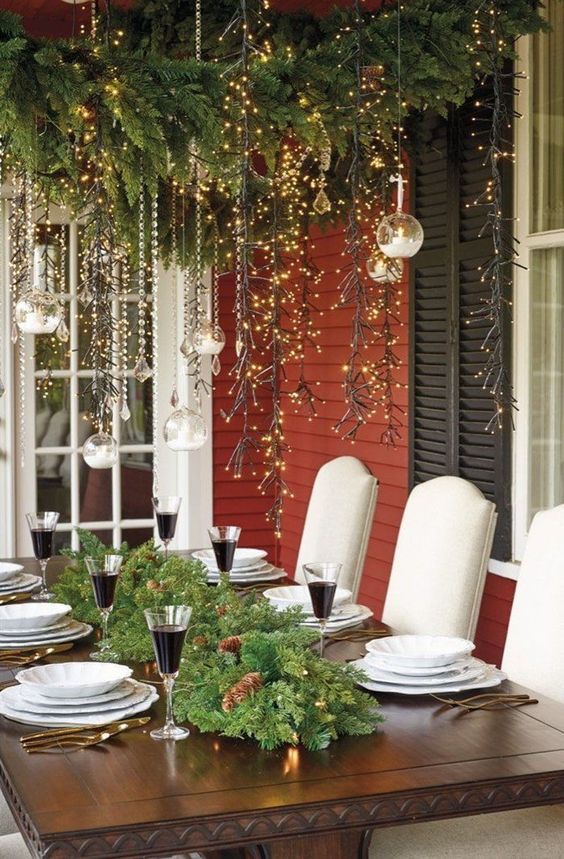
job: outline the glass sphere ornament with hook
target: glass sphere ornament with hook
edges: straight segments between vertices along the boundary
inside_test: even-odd
[[[412,257],[418,252],[422,245],[424,237],[423,228],[417,219],[403,211],[404,181],[402,176],[399,174],[390,178],[390,182],[397,182],[398,186],[397,199],[397,208],[395,212],[383,218],[378,226],[376,237],[377,243],[382,253],[391,258],[395,259]]]
[[[367,273],[371,279],[378,283],[382,283],[387,282],[392,283],[396,283],[401,280],[403,273],[403,262],[401,258],[395,259],[387,256],[378,249],[370,256],[366,262]]]
[[[62,320],[62,309],[55,296],[50,293],[37,289],[31,289],[24,293],[21,298],[17,301],[15,309],[15,319],[17,326],[22,333],[37,335],[54,333]]]
[[[219,325],[215,324],[209,319],[205,318],[200,323],[193,335],[193,346],[195,351],[201,355],[218,355],[223,350],[226,340],[224,332]]]
[[[172,450],[177,452],[197,450],[205,444],[208,436],[208,428],[202,416],[193,410],[185,406],[173,411],[165,423],[163,433],[166,444]]]
[[[119,455],[118,446],[116,440],[106,432],[101,432],[91,435],[85,442],[83,448],[83,459],[88,466],[94,469],[109,469],[118,462]]]

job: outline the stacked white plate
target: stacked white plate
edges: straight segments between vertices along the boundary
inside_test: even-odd
[[[471,641],[454,637],[415,635],[401,635],[375,639],[366,643],[367,655],[351,664],[363,670],[369,679],[360,683],[363,687],[373,691],[415,695],[451,693],[497,686],[505,679],[507,675],[482,661],[471,656],[475,646]]]
[[[333,610],[326,626],[326,632],[332,632],[355,626],[372,616],[373,612],[368,607],[351,603],[351,592],[343,588],[337,588],[334,599]],[[302,625],[306,627],[319,629],[319,622],[314,616],[308,588],[302,585],[292,585],[280,587],[270,588],[262,594],[280,611],[299,605],[307,616]]]
[[[249,548],[236,548],[232,569],[230,575],[230,581],[237,583],[248,583],[278,580],[286,575],[283,570],[275,567],[265,560],[267,552],[262,550]],[[208,582],[215,583],[219,580],[219,573],[213,549],[202,549],[192,553],[193,558],[200,561],[208,568]]]
[[[78,725],[95,725],[112,721],[121,721],[148,709],[159,696],[153,686],[131,679],[132,671],[127,666],[110,663],[68,662],[35,667],[21,671],[17,676],[20,685],[6,688],[0,692],[0,713],[8,718],[25,724],[58,727]]]
[[[90,625],[74,620],[70,615],[71,607],[65,604],[49,602],[31,602],[0,606],[0,650],[40,646],[70,642],[87,636],[93,629]]]
[[[25,573],[22,565],[2,561],[0,564],[0,597],[4,594],[31,592],[37,588],[41,582],[41,577],[34,575]]]

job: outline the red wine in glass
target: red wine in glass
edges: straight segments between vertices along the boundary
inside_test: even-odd
[[[337,588],[337,581],[342,567],[341,563],[325,562],[313,562],[302,565],[312,605],[313,612],[319,623],[320,631],[320,643],[319,650],[320,656],[324,656],[325,633],[326,625],[331,615]]]
[[[309,581],[308,586],[312,604],[313,612],[317,619],[326,620],[330,617],[332,609],[337,586],[336,582],[320,581]]]
[[[48,560],[53,555],[53,544],[54,530],[52,529],[40,528],[32,528],[30,530],[33,547],[34,555],[37,560]]]
[[[186,627],[173,624],[162,624],[154,627],[150,630],[157,662],[158,670],[161,675],[174,675],[179,671],[181,655],[187,630]]]
[[[113,574],[102,573],[100,574],[95,573],[90,575],[92,583],[96,604],[99,609],[110,609],[113,605],[116,587],[119,573]]]
[[[156,518],[159,535],[165,550],[165,560],[168,560],[168,548],[170,541],[174,538],[178,517],[180,507],[182,499],[177,496],[155,496],[152,500]]]
[[[159,535],[161,540],[166,544],[173,539],[177,525],[178,513],[160,512],[156,511],[156,516]]]
[[[229,573],[232,568],[237,544],[237,540],[225,539],[221,540],[212,540],[212,545],[219,571],[225,573]]]
[[[109,617],[113,607],[116,587],[124,556],[109,554],[98,558],[86,557],[85,562],[91,581],[96,604],[100,612],[102,624],[102,638],[98,646],[100,650],[92,652],[91,657],[95,661],[115,658],[115,654],[112,652],[108,632]]]

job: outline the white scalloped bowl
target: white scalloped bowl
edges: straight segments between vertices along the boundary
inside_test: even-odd
[[[264,591],[263,594],[271,603],[275,607],[281,609],[286,609],[291,607],[300,606],[307,611],[312,612],[312,605],[308,587],[304,585],[294,586],[283,586],[271,588]],[[352,595],[351,591],[346,589],[337,587],[333,605],[338,606],[350,602]]]
[[[16,679],[23,685],[33,689],[43,696],[55,698],[79,698],[100,695],[107,692],[132,675],[132,669],[124,665],[112,663],[72,662],[61,663],[38,666],[20,671]]]
[[[240,567],[245,567],[257,563],[267,556],[267,552],[263,550],[248,548],[236,548],[233,563],[233,570]],[[201,561],[210,568],[217,569],[215,554],[213,549],[204,549],[193,552],[193,557]]]
[[[22,572],[24,568],[22,565],[2,561],[0,564],[0,582],[6,582],[15,577],[17,574]]]
[[[71,605],[59,603],[30,603],[0,606],[0,632],[3,633],[15,631],[38,630],[44,627],[51,626],[63,617],[71,612]]]
[[[375,639],[366,643],[366,649],[371,653],[378,654],[387,665],[403,667],[433,667],[447,665],[469,654],[474,650],[475,646],[471,641],[456,637],[421,635],[399,635]]]

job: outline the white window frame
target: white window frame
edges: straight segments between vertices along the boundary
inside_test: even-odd
[[[564,229],[534,233],[530,232],[530,170],[532,151],[532,115],[530,75],[534,72],[531,61],[532,37],[525,37],[519,42],[520,65],[526,77],[520,83],[517,110],[522,116],[516,123],[515,210],[519,215],[516,225],[516,232],[519,243],[519,263],[526,268],[516,268],[514,280],[514,374],[518,410],[515,415],[515,430],[513,450],[513,554],[516,562],[522,561],[529,525],[529,473],[531,446],[530,441],[531,296],[530,260],[532,251],[564,246]]]
[[[35,448],[35,382],[33,365],[30,360],[26,383],[26,466],[21,468],[18,440],[18,424],[17,367],[10,339],[8,198],[12,190],[4,187],[0,196],[0,240],[3,253],[0,265],[0,285],[3,297],[0,325],[0,349],[2,353],[2,372],[7,391],[0,401],[0,503],[4,512],[0,538],[0,556],[31,555],[31,544],[24,514],[35,509],[36,499],[35,453],[67,455],[70,447]],[[177,300],[178,342],[182,340],[181,294],[173,295],[172,272],[160,267],[159,304],[159,368],[158,405],[159,419],[158,444],[160,493],[183,497],[175,538],[170,548],[183,549],[207,544],[207,529],[212,523],[213,512],[212,443],[212,396],[204,398],[202,413],[209,429],[209,438],[201,450],[188,453],[175,453],[166,446],[162,433],[164,423],[172,409],[169,401],[175,360],[177,365],[180,400],[186,402],[190,382],[183,372],[181,355],[173,355],[171,319],[173,315],[173,301]],[[71,511],[71,522],[60,526],[59,531],[68,533],[74,547],[79,546],[75,526],[112,531],[114,546],[120,543],[122,529],[153,527],[157,538],[153,519],[121,520],[121,485],[119,465],[115,465],[112,483],[112,519],[104,522],[79,522],[79,507],[76,492]],[[78,379],[92,375],[78,368],[78,354],[70,352],[71,407],[78,413],[71,419],[71,481],[77,481],[81,449],[78,445],[77,418],[80,406],[74,394],[78,392]],[[72,308],[76,301],[77,274],[77,227],[71,223],[69,246],[71,301],[70,323],[76,336],[77,321]],[[152,451],[152,445],[120,445],[120,452]],[[203,360],[203,372],[211,377],[210,358]],[[52,223],[62,223],[66,220],[59,214],[51,218]],[[33,354],[33,339],[28,335],[28,355]],[[66,370],[52,375],[68,377]],[[119,419],[113,431],[119,433]]]

